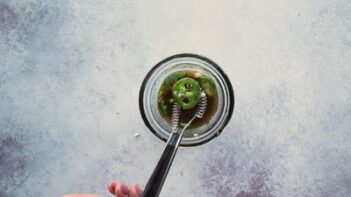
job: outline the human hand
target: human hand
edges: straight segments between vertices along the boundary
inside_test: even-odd
[[[62,196],[64,197],[100,197],[100,196],[92,194],[69,194],[67,195]]]
[[[109,191],[117,197],[141,197],[142,191],[142,190],[138,184],[137,184],[130,188],[123,183],[114,181],[110,183],[108,187]]]

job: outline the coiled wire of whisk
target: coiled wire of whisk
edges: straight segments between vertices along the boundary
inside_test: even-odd
[[[183,133],[188,126],[197,118],[201,119],[203,116],[206,110],[207,106],[207,98],[206,93],[202,90],[200,93],[200,100],[195,114],[191,120],[183,127],[182,132]],[[177,132],[179,123],[180,115],[180,106],[175,101],[172,107],[172,121],[171,119],[172,127],[172,132]]]
[[[203,91],[201,91],[200,96],[200,100],[195,116],[200,119],[204,117],[203,116],[206,110],[207,104],[207,97],[205,92]]]
[[[180,107],[178,103],[174,102],[173,106],[172,107],[172,115],[171,122],[172,132],[177,132],[178,127],[179,123],[180,115]]]

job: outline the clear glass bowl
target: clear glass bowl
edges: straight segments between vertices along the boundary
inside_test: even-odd
[[[234,107],[234,94],[232,86],[229,79],[220,67],[212,61],[202,56],[191,54],[179,54],[170,57],[160,62],[152,68],[145,78],[141,86],[139,96],[139,106],[142,117],[145,123],[152,133],[162,140],[166,142],[171,132],[171,124],[164,119],[159,112],[157,100],[158,92],[165,78],[171,74],[178,71],[196,71],[206,75],[214,81],[217,91],[218,100],[217,105],[217,110],[211,118],[209,122],[200,127],[187,129],[179,146],[193,146],[205,143],[213,139],[219,135],[230,119],[232,115]]]

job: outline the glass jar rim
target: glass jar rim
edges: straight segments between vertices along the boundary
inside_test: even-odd
[[[210,141],[219,135],[232,117],[234,106],[234,91],[230,81],[228,77],[220,67],[215,63],[211,60],[203,56],[198,55],[194,54],[184,53],[171,56],[161,61],[154,66],[148,73],[142,83],[139,94],[139,108],[144,122],[153,134],[162,140],[166,142],[168,138],[167,133],[160,131],[160,125],[155,124],[156,120],[152,121],[155,117],[151,117],[151,107],[149,95],[152,88],[153,84],[149,84],[155,80],[155,74],[157,78],[157,72],[161,72],[160,70],[163,66],[167,66],[167,63],[174,61],[187,60],[191,60],[198,61],[198,66],[203,66],[216,74],[221,83],[221,88],[223,92],[224,106],[223,111],[218,124],[212,130],[216,129],[216,131],[209,132],[209,133],[201,138],[194,138],[188,139],[184,138],[180,144],[182,146],[194,146],[198,145],[203,144]]]

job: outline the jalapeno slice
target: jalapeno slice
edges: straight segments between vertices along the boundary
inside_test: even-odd
[[[214,82],[209,78],[202,76],[198,78],[198,80],[202,89],[204,90],[207,96],[211,97],[215,95],[216,93],[216,88]]]
[[[182,109],[190,109],[194,107],[198,104],[200,97],[200,87],[199,83],[195,80],[191,78],[187,77],[184,77],[176,82],[173,87],[172,90],[172,96],[174,100],[174,101],[178,103]]]
[[[172,113],[170,108],[168,107],[164,97],[163,95],[159,95],[158,100],[158,105],[159,111],[160,111],[162,115],[167,116],[171,115],[171,113]]]

